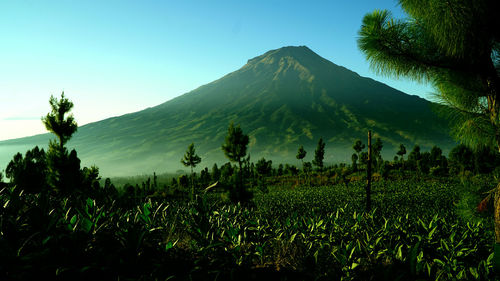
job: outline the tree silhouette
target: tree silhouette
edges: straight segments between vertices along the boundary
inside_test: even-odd
[[[302,145],[298,148],[298,151],[296,157],[297,159],[301,160],[302,165],[303,167],[303,160],[305,157],[307,153]]]
[[[41,119],[47,130],[56,135],[58,142],[51,140],[49,143],[49,148],[47,152],[48,182],[51,187],[57,192],[61,192],[66,195],[74,195],[74,190],[77,190],[80,184],[80,161],[74,148],[69,154],[64,146],[71,137],[77,130],[77,124],[72,114],[69,113],[73,107],[73,103],[66,98],[63,91],[59,100],[52,96],[50,97],[49,102],[52,110],[46,116]]]
[[[407,151],[406,152],[406,147],[402,144],[401,143],[398,152],[397,150],[397,155],[400,156],[400,161],[402,166],[401,167],[403,171],[404,169],[404,155],[405,155]]]
[[[225,155],[229,160],[233,162],[237,162],[239,167],[239,182],[238,189],[239,191],[235,194],[236,198],[234,199],[238,200],[245,199],[241,196],[244,196],[243,179],[242,166],[242,162],[246,154],[247,146],[249,142],[249,138],[248,135],[245,135],[239,125],[235,127],[233,122],[231,122],[228,128],[228,132],[225,138],[225,143],[221,145]]]
[[[48,131],[55,134],[59,141],[59,146],[61,151],[66,143],[77,130],[78,127],[73,115],[69,113],[73,107],[73,103],[64,97],[64,92],[62,92],[60,100],[57,100],[54,96],[50,96],[49,103],[51,107],[51,111],[46,116],[42,118],[42,121]]]
[[[357,165],[358,155],[355,153],[353,153],[351,157],[352,163],[352,167],[354,172],[358,171],[357,170]]]
[[[397,155],[400,156],[402,162],[403,160],[404,162],[404,155],[405,155],[407,151],[406,152],[406,147],[402,144],[401,143],[398,152],[397,150]]]
[[[365,146],[359,138],[358,140],[356,140],[353,146],[353,148],[355,151],[359,160],[360,157],[360,153],[365,147]]]
[[[383,144],[380,138],[377,138],[374,144],[372,144],[372,160],[375,167],[380,168],[383,161],[381,154],[382,148],[383,148]]]
[[[324,165],[323,160],[324,160],[325,148],[325,144],[323,141],[322,137],[320,137],[317,147],[315,151],[314,159],[313,160],[313,164],[318,167],[319,170],[322,171]]]
[[[191,192],[190,196],[192,201],[194,198],[194,179],[193,168],[201,162],[201,158],[196,154],[195,150],[194,143],[191,143],[188,147],[186,152],[181,161],[182,164],[187,167],[189,166],[191,169]]]
[[[31,150],[27,151],[24,158],[21,153],[17,153],[9,163],[5,171],[7,178],[9,178],[11,183],[27,193],[37,193],[45,191],[47,183],[47,174],[46,155],[43,149],[39,149],[37,146]]]

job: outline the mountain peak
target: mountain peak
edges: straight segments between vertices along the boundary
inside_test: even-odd
[[[268,51],[262,55],[253,58],[248,60],[248,64],[254,64],[264,60],[265,61],[280,59],[284,57],[291,57],[297,60],[301,58],[316,58],[323,59],[306,46],[286,46],[280,48]]]

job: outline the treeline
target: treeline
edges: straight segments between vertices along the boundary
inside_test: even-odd
[[[268,191],[268,186],[275,185],[282,185],[293,186],[304,185],[313,186],[342,183],[347,184],[351,182],[366,179],[366,168],[368,156],[366,145],[360,140],[356,140],[353,145],[352,162],[324,166],[325,146],[323,139],[319,139],[312,161],[304,161],[307,154],[303,146],[299,147],[296,158],[302,162],[298,165],[286,164],[274,164],[271,159],[260,158],[255,163],[248,155],[240,160],[240,165],[229,162],[222,165],[214,164],[210,167],[205,167],[198,172],[172,177],[171,180],[158,183],[156,174],[141,183],[124,185],[124,189],[132,196],[158,196],[176,198],[187,198],[204,191],[210,185],[217,183],[211,190],[236,193],[236,186],[241,183],[240,177],[244,179],[244,186],[249,187],[253,190]],[[373,176],[375,180],[402,179],[416,176],[447,177],[463,176],[481,174],[499,174],[500,155],[494,150],[486,147],[477,150],[473,150],[462,144],[455,146],[450,152],[448,156],[443,155],[442,149],[436,146],[432,147],[429,151],[422,151],[417,144],[409,152],[402,143],[391,161],[383,159],[382,155],[383,143],[378,137],[372,145],[372,159],[371,164],[374,172]],[[186,155],[195,155],[194,145],[192,143],[188,148]],[[201,163],[201,159],[195,166]]]

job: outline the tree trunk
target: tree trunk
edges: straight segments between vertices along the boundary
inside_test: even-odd
[[[191,201],[195,200],[194,199],[194,181],[193,168],[191,165]]]
[[[371,176],[372,178],[371,171],[371,159],[372,157],[371,152],[372,154],[371,147],[371,130],[369,130],[368,133],[368,150],[367,169],[367,175],[366,194],[366,210],[367,212],[371,210]]]

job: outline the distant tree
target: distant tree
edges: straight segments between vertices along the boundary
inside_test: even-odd
[[[216,163],[215,162],[212,168],[211,174],[211,178],[213,182],[219,181],[221,174],[221,173]]]
[[[220,179],[226,182],[231,178],[234,172],[233,166],[228,162],[221,166],[220,171]]]
[[[202,187],[206,187],[209,186],[211,177],[209,172],[208,167],[205,167],[204,169],[200,171],[200,180]]]
[[[386,180],[387,180],[391,169],[391,166],[389,162],[387,161],[386,161],[382,163],[380,169],[380,173],[383,179]]]
[[[24,190],[25,193],[37,193],[45,191],[47,184],[47,172],[46,155],[43,149],[39,149],[37,146],[31,150],[27,151],[24,158],[21,153],[17,153],[9,163],[6,169],[6,175],[12,184],[17,186],[20,190]]]
[[[457,164],[460,168],[461,173],[462,173],[466,170],[470,170],[469,171],[473,170],[473,152],[469,147],[464,144],[460,144],[456,146],[450,151],[450,152],[449,156],[450,160]]]
[[[361,151],[365,148],[365,146],[359,138],[358,140],[356,140],[353,146],[353,148],[355,151],[358,157],[358,159],[360,159],[360,155]]]
[[[194,143],[191,143],[188,147],[186,152],[181,161],[182,164],[187,167],[189,166],[191,169],[191,192],[190,196],[192,201],[194,198],[194,179],[193,168],[194,168],[201,162],[201,158],[197,155],[195,150]]]
[[[294,176],[298,174],[298,169],[293,165],[285,164],[284,170],[284,174],[285,174],[289,175]]]
[[[430,164],[429,162],[430,167],[435,167],[442,166],[441,161],[442,163],[442,152],[441,148],[437,147],[438,146],[434,146],[431,148],[430,155]]]
[[[258,174],[262,177],[269,176],[272,170],[272,161],[270,160],[267,161],[265,158],[261,158],[256,164],[255,167]]]
[[[383,144],[380,138],[377,138],[375,142],[375,143],[372,144],[372,162],[375,167],[380,168],[383,161],[381,154],[382,148],[383,148]]]
[[[225,143],[222,146],[222,150],[224,151],[225,155],[230,161],[237,162],[239,167],[240,173],[242,172],[242,161],[246,154],[247,146],[249,142],[249,137],[243,133],[239,125],[235,128],[234,123],[231,123],[228,129],[228,132],[225,139]]]
[[[321,137],[318,142],[317,149],[316,147],[313,163],[320,171],[322,171],[324,166],[323,159],[324,161],[325,148],[325,144],[323,141],[322,137]]]
[[[47,154],[48,180],[49,185],[57,192],[67,195],[75,195],[74,191],[77,190],[80,184],[80,162],[74,149],[69,154],[64,146],[71,137],[77,130],[77,124],[72,114],[69,113],[73,107],[73,103],[66,98],[62,92],[60,100],[51,96],[49,100],[51,111],[41,119],[47,130],[55,134],[59,142],[51,140],[49,143],[49,148]]]
[[[277,176],[282,176],[284,172],[284,169],[283,164],[280,163],[278,166],[277,172]]]
[[[412,170],[416,170],[417,168],[417,163],[420,159],[421,158],[420,147],[419,145],[415,145],[408,157],[408,161],[407,161],[409,165]]]
[[[249,139],[248,135],[245,135],[239,125],[235,127],[232,121],[228,128],[228,132],[225,138],[225,142],[222,146],[222,150],[224,151],[225,155],[229,160],[233,162],[237,162],[239,167],[239,177],[238,186],[236,190],[232,194],[234,200],[239,201],[243,201],[247,200],[249,195],[244,188],[243,180],[242,161],[246,155],[247,147],[249,143]]]
[[[406,147],[402,144],[400,144],[399,151],[398,149],[397,154],[400,158],[402,163],[404,163],[404,155],[405,155],[407,151],[406,152]]]
[[[424,174],[428,174],[432,163],[431,154],[428,152],[423,152],[422,154],[421,152],[420,158],[417,162],[417,168],[420,173]]]
[[[352,167],[354,172],[358,171],[357,170],[357,165],[358,155],[355,153],[353,153],[351,158],[352,162]]]
[[[365,165],[367,165],[368,159],[368,153],[366,152],[362,152],[361,151],[359,160],[360,164]]]
[[[60,101],[55,98],[56,97],[50,96],[49,103],[51,107],[51,112],[41,119],[42,121],[48,131],[54,133],[57,137],[59,141],[59,148],[62,150],[64,146],[71,137],[77,130],[78,127],[73,115],[69,113],[73,107],[73,103],[64,97],[64,92],[62,92]]]
[[[302,167],[304,163],[303,160],[305,157],[307,153],[302,145],[301,145],[298,150],[296,157],[297,159],[301,160],[302,165]]]
[[[189,180],[187,176],[186,175],[182,175],[178,177],[178,186],[179,186],[183,188],[187,188],[189,183]]]

